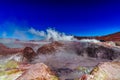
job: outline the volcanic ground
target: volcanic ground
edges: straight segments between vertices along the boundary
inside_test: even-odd
[[[6,42],[2,41],[4,39],[1,39],[0,50],[0,63],[7,62],[5,61],[11,60],[15,60],[22,63],[36,64],[37,63],[43,63],[50,67],[50,68],[56,75],[61,80],[73,80],[78,79],[84,74],[89,74],[91,71],[98,63],[112,61],[119,61],[120,59],[120,47],[115,44],[115,43],[110,41],[104,42],[97,42],[71,41],[51,41],[53,42],[45,41],[23,41],[13,40],[7,39],[10,41]]]

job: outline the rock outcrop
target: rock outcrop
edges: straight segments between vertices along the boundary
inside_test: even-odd
[[[120,57],[120,53],[115,51],[115,50],[112,49],[107,47],[96,45],[92,45],[90,46],[86,49],[88,56],[96,58],[99,58],[111,60],[116,59],[119,55]]]
[[[40,54],[49,54],[55,52],[58,48],[63,46],[63,44],[59,42],[55,41],[56,42],[53,42],[49,44],[44,45],[37,50],[37,53]]]
[[[30,47],[25,47],[23,51],[23,58],[24,58],[29,62],[33,61],[32,60],[36,55],[36,54],[32,48]]]
[[[0,80],[58,80],[58,76],[57,78],[54,73],[51,71],[49,67],[42,63],[30,64],[24,63],[20,63],[13,60],[11,60],[5,63],[0,64]]]
[[[28,69],[18,78],[16,79],[19,80],[58,80],[58,79],[54,74],[49,68],[49,67],[42,63],[37,63],[35,64],[34,64],[28,67]]]
[[[108,43],[105,44],[101,43],[102,44],[90,43],[84,43],[82,46],[78,47],[76,46],[81,44],[78,44],[74,47],[76,47],[76,51],[78,52],[75,52],[79,55],[83,56],[86,55],[89,57],[101,59],[113,60],[118,58],[119,56],[120,58],[120,52],[119,48],[112,46],[105,45]]]
[[[120,62],[103,62],[105,63],[101,63],[96,66],[91,72],[90,75],[83,75],[80,80],[120,80],[120,73],[119,75],[120,69]]]

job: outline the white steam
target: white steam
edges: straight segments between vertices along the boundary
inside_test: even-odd
[[[47,28],[46,33],[47,31],[46,40],[50,40],[51,39],[55,41],[61,40],[65,41],[69,41],[74,40],[74,37],[69,35],[65,35],[64,33],[60,33],[52,29],[48,29]]]
[[[90,42],[95,43],[99,43],[101,41],[94,39],[81,39],[80,42]]]
[[[33,28],[32,28],[28,30],[30,33],[36,35],[40,37],[44,37],[46,39],[44,40],[51,41],[71,41],[75,40],[73,36],[64,34],[65,33],[61,33],[55,30],[50,28],[45,31],[40,31],[36,30]]]
[[[28,31],[33,34],[35,35],[44,37],[46,34],[44,31],[35,30],[34,28],[30,28]]]

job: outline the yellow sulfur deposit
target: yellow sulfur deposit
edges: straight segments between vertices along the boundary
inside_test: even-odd
[[[16,80],[16,78],[18,78],[23,72],[22,71],[18,69],[18,62],[14,61],[15,60],[11,60],[7,62],[6,63],[0,64],[0,80]]]

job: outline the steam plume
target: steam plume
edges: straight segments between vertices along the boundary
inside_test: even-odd
[[[64,34],[66,33],[61,33],[53,29],[49,28],[45,31],[40,31],[33,29],[35,28],[30,28],[28,31],[32,34],[36,35],[41,37],[41,36],[45,38],[45,40],[50,41],[50,40],[57,41],[61,40],[62,41],[70,41],[75,40],[73,36],[69,35]]]

